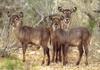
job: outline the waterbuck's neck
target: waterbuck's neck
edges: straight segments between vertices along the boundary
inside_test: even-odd
[[[14,28],[14,32],[16,36],[18,36],[20,31],[23,26],[22,23],[18,23],[18,25]]]

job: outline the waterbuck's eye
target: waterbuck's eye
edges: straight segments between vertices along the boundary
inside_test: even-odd
[[[18,20],[18,17],[16,17],[15,20]]]

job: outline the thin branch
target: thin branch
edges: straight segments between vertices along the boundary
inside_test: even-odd
[[[100,13],[100,10],[94,10],[95,13]]]
[[[36,26],[40,24],[40,22],[42,22],[44,18],[44,16],[43,13],[36,9],[34,9],[36,11],[36,13],[38,13],[39,16],[42,18],[37,22],[37,24],[35,25]],[[33,9],[33,8],[32,8]]]
[[[82,8],[71,0],[70,1],[71,3],[77,7],[78,7],[79,10],[83,13],[87,15],[90,19],[95,21],[96,18],[94,17],[92,13],[88,13],[90,12],[86,9],[84,8]],[[84,5],[84,4],[83,3],[83,5]],[[97,22],[97,21],[96,20],[96,22]]]
[[[95,21],[95,19],[90,13],[84,12],[90,19]]]

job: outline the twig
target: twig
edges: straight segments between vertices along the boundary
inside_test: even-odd
[[[37,12],[35,13],[38,13],[41,18],[37,23],[35,26],[39,25],[41,21],[42,22],[44,18],[44,17],[41,11],[40,13],[39,10],[31,8]]]

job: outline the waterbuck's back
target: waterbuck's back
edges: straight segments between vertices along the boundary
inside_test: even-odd
[[[76,27],[78,28],[73,28],[69,31],[69,35],[67,41],[68,42],[73,45],[79,45],[81,43],[79,42],[84,42],[88,40],[89,39],[91,35],[89,30],[87,28],[83,27]]]
[[[49,36],[49,32],[47,28],[41,27],[36,27],[34,28],[26,26],[22,26],[24,27],[20,28],[19,33],[19,39],[23,42],[31,43],[30,42],[37,44],[40,44],[42,40],[47,40],[48,42]]]
[[[73,28],[67,31],[66,31],[62,29],[58,29],[52,33],[52,42],[57,42],[62,44],[66,44],[66,43],[70,45],[75,46],[79,45],[82,41],[84,42],[88,40],[89,39],[91,35],[88,29],[84,27],[75,27],[77,28]]]

